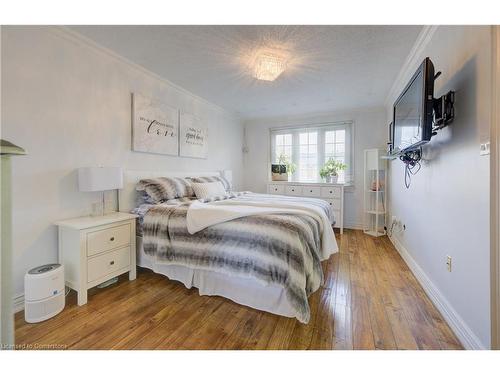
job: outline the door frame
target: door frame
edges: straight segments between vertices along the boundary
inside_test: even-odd
[[[490,144],[490,232],[491,258],[491,349],[500,349],[500,102],[500,26],[492,26],[492,102],[491,121]]]

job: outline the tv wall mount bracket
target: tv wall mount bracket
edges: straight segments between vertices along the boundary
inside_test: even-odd
[[[437,131],[447,126],[454,121],[454,111],[455,91],[450,91],[439,98],[433,98],[433,121],[432,136],[436,135]],[[435,81],[441,74],[441,72],[437,72],[434,77]]]

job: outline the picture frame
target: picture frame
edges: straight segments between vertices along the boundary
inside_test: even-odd
[[[177,156],[179,153],[179,110],[168,105],[160,101],[143,95],[138,93],[132,93],[132,151]]]
[[[179,141],[179,155],[182,157],[186,157],[206,159],[208,156],[208,126],[199,118],[192,114],[180,111],[180,118]]]

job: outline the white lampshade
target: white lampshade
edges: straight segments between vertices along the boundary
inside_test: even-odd
[[[123,179],[122,168],[118,167],[87,167],[83,168],[79,168],[78,172],[79,190],[83,192],[102,191],[117,189],[121,189],[123,186]]]

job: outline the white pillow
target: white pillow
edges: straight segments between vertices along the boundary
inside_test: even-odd
[[[225,195],[226,193],[225,189],[223,185],[219,180],[215,182],[197,183],[191,183],[191,186],[194,191],[197,198],[200,199],[204,199],[209,198],[214,196]]]

